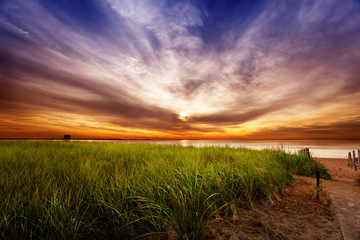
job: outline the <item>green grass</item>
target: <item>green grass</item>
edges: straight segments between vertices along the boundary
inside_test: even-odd
[[[322,177],[329,178],[327,171],[313,159],[308,159],[304,156],[287,154],[281,151],[271,150],[256,151],[242,148],[216,147],[206,147],[202,148],[158,145],[75,142],[19,141],[0,141],[0,239],[132,239],[149,235],[162,236],[170,231],[175,232],[180,239],[200,239],[207,223],[215,213],[225,206],[251,205],[255,201],[266,198],[277,199],[292,179],[291,174],[313,176],[317,168],[321,170]]]

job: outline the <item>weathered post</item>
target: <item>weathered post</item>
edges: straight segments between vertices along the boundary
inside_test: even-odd
[[[316,170],[316,198],[319,199],[319,193],[320,177],[320,169],[318,168],[316,168],[315,172]]]
[[[357,171],[357,166],[356,157],[355,150],[353,150],[353,158],[354,170]]]
[[[305,154],[309,159],[310,157],[310,155],[309,148],[305,148]]]
[[[348,155],[348,167],[351,167],[351,161],[352,163],[351,156],[351,152],[349,152]]]
[[[69,141],[71,139],[71,135],[64,135],[64,139],[65,141]]]
[[[310,159],[310,153],[309,148],[304,148],[300,150],[299,153],[306,156]]]
[[[316,187],[318,188],[320,184],[320,171],[317,167],[316,169]]]
[[[357,150],[358,152],[357,162],[358,166],[360,172],[360,162],[359,164],[360,160],[360,149]]]

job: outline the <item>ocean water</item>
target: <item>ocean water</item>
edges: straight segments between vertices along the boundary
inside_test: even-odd
[[[360,141],[327,140],[93,140],[96,141],[100,141],[113,142],[127,144],[135,143],[158,144],[172,145],[193,146],[197,147],[212,146],[244,147],[254,149],[280,149],[293,154],[303,148],[309,148],[313,157],[326,158],[340,158],[347,159],[349,151],[355,150],[357,155],[357,149],[360,149]]]

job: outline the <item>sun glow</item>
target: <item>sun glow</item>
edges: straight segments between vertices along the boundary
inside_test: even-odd
[[[188,113],[184,111],[181,111],[179,114],[179,118],[182,120],[186,120],[188,116]]]

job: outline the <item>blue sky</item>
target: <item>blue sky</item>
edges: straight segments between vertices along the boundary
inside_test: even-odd
[[[354,0],[282,1],[204,1],[124,0],[88,1],[2,0],[0,4],[0,115],[0,137],[55,137],[69,131],[80,137],[225,138],[357,138],[356,132],[360,130],[358,107],[360,100],[360,3]]]

